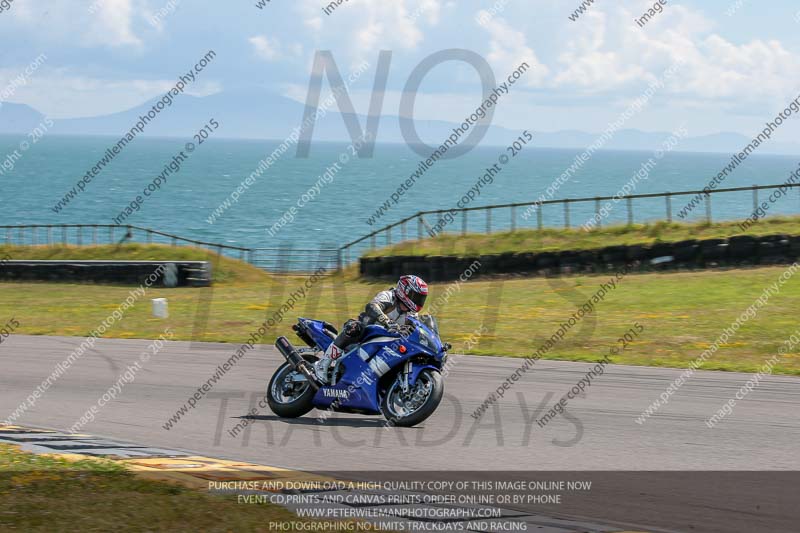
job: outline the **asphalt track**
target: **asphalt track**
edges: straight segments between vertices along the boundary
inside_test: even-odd
[[[151,359],[115,399],[100,409],[95,421],[81,428],[84,432],[166,448],[182,449],[212,456],[312,471],[516,472],[535,471],[672,471],[679,476],[653,476],[676,492],[675,502],[661,501],[658,515],[635,516],[636,510],[619,503],[625,496],[620,490],[612,497],[619,505],[586,503],[574,514],[654,525],[666,531],[691,523],[695,531],[732,531],[758,491],[770,497],[776,516],[771,530],[792,530],[797,499],[777,505],[796,492],[796,478],[776,476],[730,482],[725,493],[689,512],[678,495],[681,486],[706,494],[699,471],[800,471],[800,378],[770,375],[713,430],[704,424],[751,376],[737,373],[697,372],[654,417],[640,425],[634,421],[682,370],[612,365],[588,387],[586,396],[570,401],[566,417],[557,417],[542,429],[534,422],[594,365],[540,360],[479,422],[469,416],[501,382],[521,364],[514,358],[458,356],[446,383],[446,397],[438,411],[420,428],[385,428],[382,418],[337,413],[320,424],[315,411],[300,420],[281,420],[264,410],[236,438],[227,434],[263,396],[264,387],[282,358],[269,346],[250,352],[168,431],[162,426],[237,348],[229,344],[171,342]],[[66,430],[107,391],[129,364],[137,360],[150,341],[109,339],[100,340],[15,423]],[[80,338],[13,335],[0,345],[0,420],[10,415],[80,342]],[[630,486],[647,487],[649,476],[629,477]],[[715,505],[720,514],[706,523],[701,522]],[[687,487],[687,479],[696,480],[695,487]],[[681,472],[699,472],[686,479]]]

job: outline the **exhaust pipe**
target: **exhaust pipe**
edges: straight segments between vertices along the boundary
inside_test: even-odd
[[[302,357],[293,346],[286,337],[282,336],[276,340],[275,345],[280,352],[291,366],[305,376],[310,385],[315,391],[319,389],[321,385],[317,380],[314,370],[309,362]]]

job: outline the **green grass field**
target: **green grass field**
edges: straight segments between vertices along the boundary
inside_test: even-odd
[[[800,217],[785,218],[776,217],[763,220],[742,232],[735,221],[711,224],[660,223],[610,226],[591,231],[576,229],[569,230],[563,229],[521,230],[488,234],[444,234],[437,237],[414,241],[409,241],[367,252],[366,256],[387,256],[398,255],[407,256],[497,254],[507,252],[530,252],[597,249],[608,246],[673,242],[694,239],[722,238],[737,235],[762,235],[779,234],[800,235]]]
[[[309,522],[278,506],[268,503],[238,504],[235,496],[210,495],[170,483],[143,479],[126,470],[119,463],[97,459],[70,461],[58,457],[25,453],[14,446],[0,444],[0,530],[31,532],[116,531],[201,531],[218,532],[241,531],[270,531],[269,522],[274,521]]]
[[[591,334],[574,329],[546,355],[553,359],[590,361],[601,359],[635,321],[646,329],[629,349],[611,358],[614,363],[682,367],[697,357],[785,270],[782,266],[737,270],[630,274],[597,306],[595,326]],[[588,299],[609,276],[582,275],[550,280],[541,278],[471,281],[462,285],[438,311],[443,338],[453,344],[458,354],[475,330],[484,324],[491,330],[467,354],[522,356],[530,354],[541,341],[552,335],[562,322],[570,317],[582,300]],[[106,335],[119,338],[156,338],[169,326],[177,339],[241,343],[305,281],[304,277],[267,275],[246,265],[231,266],[231,276],[209,288],[151,289]],[[13,317],[20,323],[17,334],[85,336],[100,324],[128,295],[131,287],[40,283],[1,283],[0,288],[0,327]],[[751,320],[705,364],[706,369],[756,371],[798,327],[797,312],[800,307],[800,272]],[[290,311],[284,321],[268,331],[264,342],[271,342],[279,335],[291,334],[290,327],[296,316],[317,317],[340,325],[346,318],[357,315],[372,296],[389,284],[361,281],[351,274],[324,278]],[[800,375],[800,354],[793,352],[782,358],[775,372]],[[150,298],[163,297],[169,300],[170,319],[151,318]],[[430,305],[446,293],[449,283],[431,284]],[[199,328],[202,315],[209,316],[204,328]],[[0,351],[8,352],[13,345],[4,343]]]

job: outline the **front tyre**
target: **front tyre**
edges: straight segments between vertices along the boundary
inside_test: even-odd
[[[313,399],[315,392],[306,380],[299,381],[295,378],[302,375],[298,372],[288,363],[284,363],[274,374],[267,388],[267,399],[270,409],[278,416],[285,418],[296,418],[304,415],[313,409]]]
[[[407,392],[403,392],[399,375],[392,383],[381,401],[381,410],[386,419],[394,426],[409,427],[419,424],[428,418],[437,408],[441,401],[444,390],[443,378],[438,371],[430,368],[426,368],[420,371],[414,386]]]

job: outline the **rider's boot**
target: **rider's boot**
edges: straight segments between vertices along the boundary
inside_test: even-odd
[[[315,375],[320,382],[324,384],[328,384],[328,372],[332,362],[339,358],[343,354],[343,350],[337,346],[334,342],[331,342],[320,359],[314,364]]]

